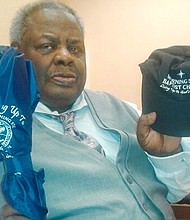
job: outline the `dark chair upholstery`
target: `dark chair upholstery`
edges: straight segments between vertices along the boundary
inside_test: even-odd
[[[173,204],[171,205],[177,220],[190,220],[190,194],[189,194],[179,202],[175,204]]]

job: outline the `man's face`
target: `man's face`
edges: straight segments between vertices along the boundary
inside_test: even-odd
[[[80,94],[84,87],[86,79],[86,74],[85,51],[83,35],[81,30],[75,19],[72,15],[68,14],[65,15],[62,10],[44,9],[33,13],[27,20],[27,27],[21,44],[19,50],[25,53],[26,58],[32,60],[37,72],[37,78],[41,97],[41,101],[51,109],[61,112],[69,108]]]

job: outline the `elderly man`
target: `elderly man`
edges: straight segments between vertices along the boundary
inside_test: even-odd
[[[49,210],[48,219],[97,220],[109,220],[114,219],[125,220],[138,219],[145,220],[152,219],[156,220],[175,219],[167,199],[173,202],[181,200],[188,193],[188,189],[178,187],[176,183],[168,180],[168,165],[171,159],[169,155],[173,155],[172,160],[176,161],[176,169],[179,162],[180,138],[176,138],[162,135],[150,129],[150,125],[155,122],[156,114],[152,113],[141,117],[138,124],[138,139],[144,150],[153,155],[151,159],[157,161],[156,171],[161,179],[167,186],[160,182],[155,175],[155,172],[147,156],[138,143],[136,136],[136,127],[138,119],[138,114],[131,106],[109,94],[102,92],[95,92],[88,90],[84,90],[86,79],[86,62],[85,57],[84,34],[80,20],[74,11],[58,1],[41,1],[25,7],[16,15],[13,21],[10,33],[11,45],[17,47],[19,51],[25,53],[26,58],[32,60],[36,70],[41,98],[33,116],[33,160],[35,169],[43,167],[46,173],[44,186],[46,193],[47,205]],[[20,219],[26,219],[0,200],[0,205],[3,206],[1,215],[5,217],[14,216]],[[75,128],[67,128],[67,122],[71,120],[71,114],[74,118]],[[180,169],[174,171],[174,175],[187,168],[185,164]],[[165,170],[157,164],[166,162],[167,166]],[[85,134],[88,138],[90,145],[84,138]],[[1,167],[0,174],[4,175]],[[98,144],[100,149],[96,150]]]

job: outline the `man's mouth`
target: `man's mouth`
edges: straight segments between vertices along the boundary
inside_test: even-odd
[[[54,83],[64,86],[68,86],[66,87],[72,86],[75,82],[76,84],[76,76],[75,74],[67,73],[58,73],[54,74],[51,78],[54,82]]]

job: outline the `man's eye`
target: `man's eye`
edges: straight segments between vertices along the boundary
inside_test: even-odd
[[[55,45],[49,44],[43,44],[39,46],[38,49],[39,49],[44,53],[48,53],[54,50],[55,49]]]
[[[49,44],[45,45],[47,44],[43,45],[42,46],[43,49],[47,49],[51,50],[52,49],[52,45],[47,45]]]
[[[77,47],[69,47],[69,51],[72,53],[76,53],[80,51],[79,50]]]

